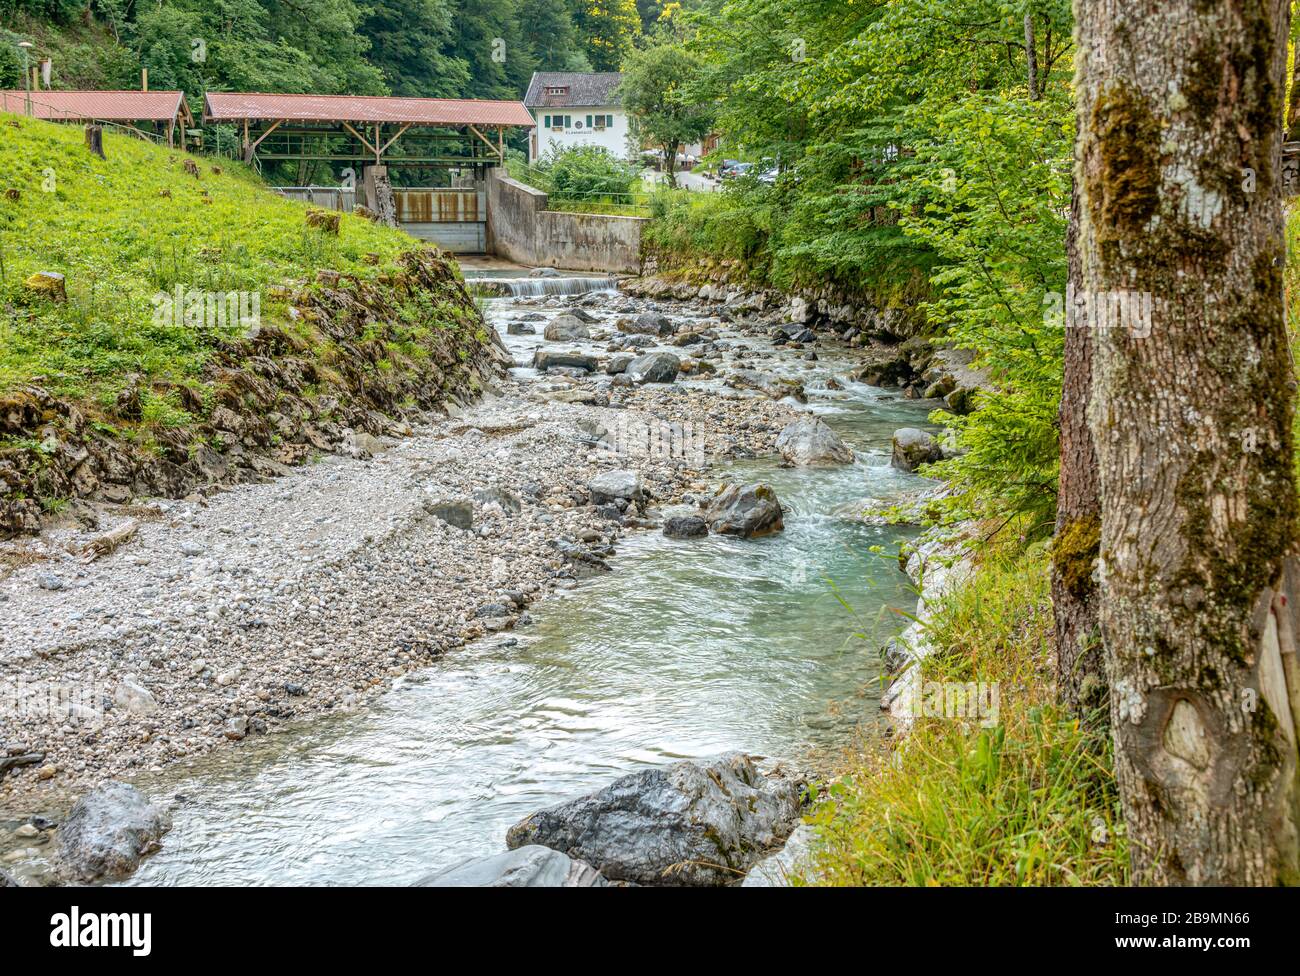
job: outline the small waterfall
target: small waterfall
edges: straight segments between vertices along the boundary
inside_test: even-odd
[[[499,278],[484,277],[466,279],[466,286],[472,294],[489,297],[532,297],[553,295],[564,296],[574,296],[595,292],[616,292],[618,288],[616,279],[609,277],[553,277]]]

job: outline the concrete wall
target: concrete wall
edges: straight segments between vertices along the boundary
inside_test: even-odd
[[[576,270],[639,274],[642,231],[647,218],[568,213],[548,210],[548,195],[510,178],[501,169],[493,169],[488,176],[488,247],[490,252],[520,264]]]

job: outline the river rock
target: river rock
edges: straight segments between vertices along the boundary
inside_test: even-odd
[[[655,336],[667,336],[674,331],[671,320],[666,316],[658,313],[644,312],[631,319],[621,320],[618,324],[619,330],[628,333]]]
[[[906,351],[896,346],[873,347],[867,354],[867,362],[855,369],[851,376],[853,380],[880,387],[895,387],[910,381],[914,372],[913,365]]]
[[[812,843],[815,837],[814,829],[809,825],[801,823],[795,828],[780,851],[757,862],[748,872],[740,887],[787,887],[791,876],[806,870]]]
[[[114,703],[131,715],[146,716],[156,713],[159,707],[154,695],[134,676],[128,675],[119,682],[114,690],[113,697]]]
[[[736,535],[746,538],[756,538],[783,530],[783,509],[771,485],[756,483],[744,486],[734,485],[724,486],[705,507],[701,515],[715,534]]]
[[[709,534],[708,524],[704,519],[698,516],[671,516],[664,521],[663,534],[669,538],[680,539],[704,537]]]
[[[540,845],[527,845],[500,855],[469,860],[418,882],[416,887],[606,887],[608,883],[602,876],[588,865],[565,854]]]
[[[651,352],[638,357],[628,364],[625,371],[626,376],[633,382],[638,384],[651,383],[671,383],[676,379],[680,368],[680,361],[677,356],[667,352]]]
[[[432,499],[424,502],[424,508],[428,514],[456,528],[468,531],[473,528],[473,506],[471,502],[463,499]]]
[[[762,373],[748,369],[738,369],[728,376],[726,382],[729,386],[739,389],[750,389],[764,394],[775,400],[791,397],[801,403],[807,403],[807,396],[802,384],[797,381]]]
[[[590,339],[590,331],[586,324],[573,315],[569,314],[564,314],[557,317],[547,324],[544,333],[544,338],[551,341],[582,341]]]
[[[633,362],[636,357],[630,354],[625,353],[621,353],[611,357],[606,364],[605,369],[606,374],[613,376],[625,373],[629,365]]]
[[[733,881],[792,831],[800,815],[800,784],[792,779],[762,777],[749,756],[731,755],[706,766],[685,761],[624,776],[599,792],[537,812],[510,829],[506,842],[513,850],[538,843],[585,862],[609,880],[672,886],[721,886]]]
[[[935,462],[943,458],[942,450],[936,438],[929,433],[917,428],[904,428],[896,431],[893,436],[891,464],[895,467],[908,472],[915,472],[922,464]]]
[[[597,360],[594,356],[574,351],[548,351],[539,349],[534,353],[533,367],[538,370],[544,372],[554,367],[583,369],[588,372],[595,372],[598,366]]]
[[[643,500],[644,494],[640,473],[629,469],[616,469],[603,472],[590,480],[587,487],[592,497],[593,504],[599,505],[623,499],[630,502]]]
[[[845,464],[854,462],[854,453],[836,433],[818,417],[806,417],[793,422],[781,431],[775,443],[777,449],[785,460],[796,466],[808,466],[822,464]]]
[[[142,857],[158,849],[161,838],[171,826],[170,818],[134,787],[117,781],[110,781],[92,790],[77,801],[57,833],[59,866],[73,879],[84,882],[121,879],[137,869]]]
[[[531,323],[523,321],[513,321],[507,324],[507,334],[512,335],[532,335],[536,334],[536,329]]]
[[[499,506],[504,514],[517,515],[522,511],[522,503],[520,498],[511,491],[498,487],[490,487],[483,489],[477,489],[471,493],[473,500],[486,507],[493,505]]]

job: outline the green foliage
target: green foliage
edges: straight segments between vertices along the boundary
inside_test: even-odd
[[[575,20],[585,41],[587,58],[594,71],[617,71],[642,31],[636,0],[579,0]]]
[[[579,198],[597,196],[626,196],[640,183],[640,167],[621,160],[602,147],[596,146],[576,146],[551,154],[539,164],[548,176],[548,192],[560,198]]]
[[[1070,156],[1073,130],[1068,93],[1059,87],[1037,102],[1004,93],[972,95],[924,120],[927,136],[913,144],[915,155],[900,168],[908,178],[901,225],[907,237],[924,242],[939,258],[931,279],[935,294],[929,305],[931,320],[944,323],[949,343],[975,351],[999,388],[981,398],[980,411],[964,417],[940,416],[957,431],[964,455],[937,467],[937,471],[969,489],[972,496],[998,509],[1030,514],[1034,533],[1050,534],[1054,519],[1058,453],[1056,418],[1059,404],[1064,322],[1055,312],[1063,307],[1067,271],[1064,244],[1070,195]]]
[[[1109,737],[1089,731],[1054,705],[1050,648],[1052,620],[1045,553],[1037,546],[1028,554],[988,553],[977,575],[935,607],[926,637],[939,650],[923,664],[923,681],[998,684],[997,715],[988,722],[919,716],[905,740],[870,744],[810,818],[819,835],[811,863],[800,882],[834,885],[964,885],[968,886],[1123,885],[1128,881],[1127,847],[1112,769]]]
[[[770,241],[773,228],[778,219],[777,193],[769,188],[759,187],[743,191],[715,193],[702,193],[683,190],[659,192],[652,199],[651,222],[644,231],[645,243],[663,255],[684,255],[695,265],[699,258],[711,262],[734,262],[743,268],[746,275],[759,282],[770,280]]]
[[[18,200],[0,197],[0,394],[33,381],[60,395],[110,405],[129,373],[181,382],[200,378],[213,346],[227,338],[220,330],[193,329],[155,315],[158,293],[185,290],[259,293],[263,322],[294,330],[285,306],[271,297],[267,287],[312,276],[317,267],[330,267],[366,278],[396,271],[395,258],[411,244],[406,235],[345,215],[338,238],[306,227],[304,206],[271,195],[251,172],[227,161],[218,175],[209,162],[110,131],[104,135],[107,162],[86,153],[80,129],[0,115],[0,171],[6,173],[4,187],[19,190]],[[65,274],[69,301],[62,305],[28,297],[22,282],[38,270]],[[186,422],[174,401],[145,404],[149,422],[166,427]],[[201,179],[183,172],[184,159],[193,157],[200,167]],[[379,255],[378,265],[367,263],[366,254]]]
[[[695,34],[685,42],[704,67],[686,83],[685,101],[715,101],[723,143],[717,154],[780,168],[774,188],[740,180],[716,201],[676,201],[662,208],[646,238],[665,264],[694,268],[718,255],[746,263],[742,274],[759,283],[787,289],[828,284],[880,306],[923,303],[934,338],[973,350],[999,386],[972,417],[940,417],[955,427],[964,454],[937,469],[968,490],[953,503],[969,510],[1026,513],[1036,532],[1050,532],[1058,467],[1056,423],[1063,339],[1061,323],[1049,314],[1065,291],[1065,237],[1073,111],[1069,92],[1071,16],[1068,0],[887,0],[847,5],[838,0],[715,0],[691,18]],[[1025,15],[1033,24],[1038,72],[1031,82],[1025,45]]]
[[[593,63],[613,71],[641,30],[634,0],[224,0],[0,0],[0,22],[35,39],[37,55],[53,57],[56,88],[135,88],[142,68],[149,69],[151,87],[186,90],[196,109],[205,90],[381,94],[434,97],[521,98],[533,70],[590,70]],[[0,34],[0,80],[15,72],[4,31]]]
[[[711,131],[714,119],[712,107],[697,100],[693,91],[702,73],[702,61],[681,43],[668,39],[662,39],[630,54],[623,60],[623,77],[619,90],[623,106],[629,114],[634,135],[639,141],[660,147],[664,151],[670,183],[674,182],[676,158],[679,147],[700,140]]]
[[[530,167],[519,153],[508,154],[507,168],[511,177],[547,193],[551,209],[564,211],[632,215],[644,215],[646,195],[640,191],[641,176],[639,167],[616,157],[600,146],[579,146],[560,150],[553,146],[547,156]]]

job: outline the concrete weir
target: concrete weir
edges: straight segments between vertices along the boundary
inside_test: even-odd
[[[502,168],[489,169],[483,180],[448,188],[392,188],[397,224],[413,235],[458,254],[488,253],[526,266],[547,266],[612,274],[641,274],[641,237],[647,218],[552,211],[546,193],[510,178]],[[350,213],[359,202],[375,210],[369,181],[360,188],[312,187],[276,187],[283,196]],[[366,167],[366,181],[383,167]]]

